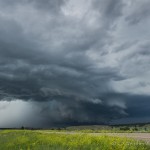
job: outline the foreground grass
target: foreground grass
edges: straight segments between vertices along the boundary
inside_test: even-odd
[[[112,137],[106,136],[97,136],[80,133],[76,134],[72,134],[52,133],[48,133],[40,131],[41,132],[34,131],[22,130],[14,130],[8,131],[10,130],[6,130],[4,131],[0,131],[0,150],[149,150],[150,146],[145,144],[144,142],[138,142],[134,140],[125,138]]]

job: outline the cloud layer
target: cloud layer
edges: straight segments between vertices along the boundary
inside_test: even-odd
[[[150,41],[149,39],[150,35],[149,28],[150,24],[149,1],[147,0],[140,1],[140,0],[78,0],[47,0],[43,1],[37,0],[0,0],[0,109],[9,102],[16,110],[20,111],[19,106],[26,108],[29,104],[28,110],[23,109],[24,117],[21,114],[17,120],[24,118],[21,122],[30,122],[28,125],[38,126],[30,120],[36,116],[36,122],[41,126],[61,125],[78,124],[92,124],[107,123],[115,119],[148,116],[149,112],[148,108],[150,95],[150,82],[149,78],[150,74]],[[5,110],[7,117],[8,111],[3,107],[3,115],[4,121],[0,126],[8,125],[9,117],[5,118]],[[20,125],[16,120],[12,125]],[[30,112],[31,117],[25,117]],[[41,117],[44,123],[45,124],[41,124]]]

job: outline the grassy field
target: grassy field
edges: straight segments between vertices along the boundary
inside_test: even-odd
[[[125,138],[112,137],[106,136],[96,136],[82,133],[72,134],[53,133],[44,131],[39,131],[19,130],[3,130],[5,131],[0,131],[0,150],[149,150],[150,146],[145,144],[144,142],[138,142],[134,140]]]

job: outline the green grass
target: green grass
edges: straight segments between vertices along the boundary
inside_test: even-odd
[[[134,140],[125,138],[112,137],[106,136],[98,136],[81,133],[73,134],[53,133],[49,133],[41,131],[18,130],[6,130],[4,131],[0,131],[0,150],[149,150],[150,146],[145,144],[144,142],[138,142]]]

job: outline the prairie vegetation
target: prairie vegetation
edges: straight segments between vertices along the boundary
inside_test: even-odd
[[[137,141],[132,139],[115,137],[103,136],[104,135],[98,136],[97,136],[90,134],[83,133],[69,134],[57,133],[44,131],[40,130],[40,131],[20,130],[3,130],[5,131],[0,131],[0,150],[51,150],[149,150],[150,146],[141,141]]]

